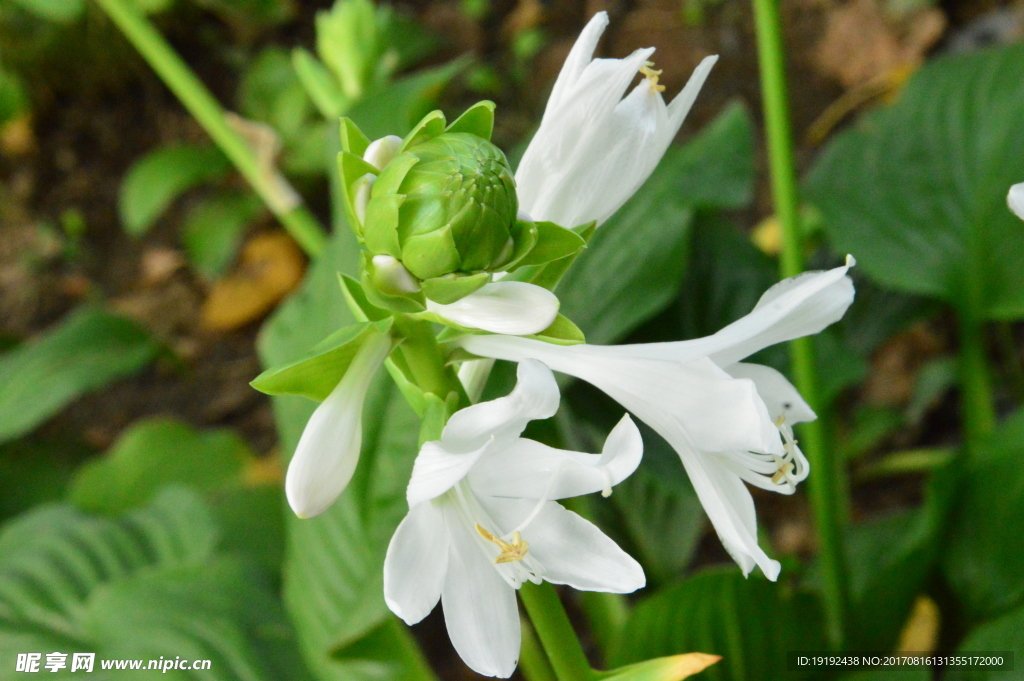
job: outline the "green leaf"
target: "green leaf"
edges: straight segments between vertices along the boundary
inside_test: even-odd
[[[1024,524],[1024,468],[1020,465],[1024,452],[1024,412],[1019,412],[1004,423],[988,442],[972,451],[972,457],[960,466],[961,489],[951,518],[943,558],[943,570],[950,585],[960,600],[968,618],[975,621],[996,616],[1024,603],[1024,573],[1020,568],[1024,561],[1024,544],[1020,540],[1020,529]]]
[[[455,302],[486,285],[491,280],[491,274],[487,272],[481,272],[474,275],[468,275],[453,273],[425,280],[421,284],[423,294],[429,299],[442,304],[450,304]]]
[[[585,343],[586,339],[581,330],[569,319],[562,314],[558,314],[553,322],[544,330],[534,335],[528,337],[547,342],[562,345],[569,345]]]
[[[371,140],[392,134],[403,136],[426,114],[430,111],[437,98],[448,83],[471,63],[471,58],[459,58],[441,66],[419,71],[412,75],[395,81],[384,88],[367,95],[352,107],[348,115]]]
[[[1019,608],[997,619],[975,628],[961,643],[956,652],[979,654],[985,656],[999,657],[999,652],[1012,652],[1015,657],[1012,667],[1021,664],[1020,656],[1024,646],[1024,608]],[[947,681],[1011,681],[1020,677],[1020,671],[1011,669],[989,670],[976,668],[968,670],[951,666],[946,668],[946,673],[943,678]]]
[[[28,112],[30,104],[23,81],[13,72],[0,66],[0,126]]]
[[[0,443],[25,434],[59,411],[67,404],[82,394],[101,387],[114,380],[136,372],[148,364],[157,354],[159,346],[148,334],[132,322],[88,305],[73,313],[38,339],[0,356]]]
[[[562,304],[561,311],[576,322],[592,343],[606,344],[620,338],[664,308],[679,292],[687,261],[692,218],[696,209],[704,207],[739,208],[750,199],[753,180],[752,130],[749,115],[740,105],[732,105],[687,146],[670,148],[653,174],[626,205],[596,231],[586,250],[582,252],[556,289]]]
[[[240,486],[244,467],[251,462],[252,454],[244,442],[228,429],[200,432],[183,423],[168,419],[158,418],[134,423],[103,457],[90,460],[80,468],[70,486],[68,499],[84,510],[113,514],[118,514],[145,504],[166,484],[188,485],[201,492],[209,492]]]
[[[149,506],[117,520],[87,516],[66,505],[39,508],[5,525],[0,536],[0,679],[14,678],[14,655],[29,651],[96,652],[95,671],[100,671],[101,660],[116,658],[154,659],[182,657],[212,660],[208,679],[250,681],[308,678],[299,660],[293,636],[270,592],[254,574],[232,559],[216,554],[217,532],[209,512],[195,494],[182,489],[168,489]],[[179,671],[167,678],[192,678]]]
[[[81,15],[84,8],[84,0],[14,0],[15,3],[41,18],[64,23],[68,23],[75,20]]]
[[[787,671],[786,652],[796,650],[824,650],[818,603],[811,597],[756,577],[745,579],[735,567],[706,569],[688,579],[645,598],[638,604],[621,632],[618,646],[611,654],[611,666],[619,666],[651,658],[690,652],[708,653],[723,656],[722,661],[708,669],[702,678],[736,681],[774,681],[780,678],[809,678],[807,674]]]
[[[364,409],[363,450],[355,478],[336,503],[319,517],[303,521],[289,515],[284,584],[286,607],[297,630],[305,658],[320,680],[358,681],[416,675],[417,662],[398,651],[416,650],[405,627],[393,627],[382,594],[382,564],[388,541],[406,511],[404,492],[417,448],[418,420],[382,373],[371,389]],[[283,362],[307,350],[310,338],[317,338],[354,321],[337,283],[337,272],[355,272],[359,252],[353,236],[346,230],[339,230],[323,255],[314,264],[302,289],[277,311],[261,333],[259,348],[264,365]],[[316,404],[298,397],[287,395],[274,397],[275,414],[283,452],[292,452]],[[392,660],[382,670],[381,658]]]
[[[148,153],[130,168],[120,188],[119,213],[125,229],[128,233],[138,236],[147,232],[173,201],[188,189],[222,177],[228,172],[231,166],[226,158],[216,147],[177,145],[162,147]]]
[[[319,402],[327,398],[341,380],[362,344],[372,334],[387,334],[391,325],[391,319],[370,323],[359,323],[345,327],[332,334],[300,358],[265,371],[252,381],[251,385],[262,392],[273,395],[285,394],[300,395]]]
[[[932,60],[913,77],[896,104],[862,117],[856,127],[836,137],[820,157],[808,180],[808,194],[824,215],[828,236],[835,250],[854,253],[862,270],[887,287],[942,299],[981,318],[1017,318],[1024,314],[1024,224],[1007,209],[1006,196],[1009,186],[1024,177],[1024,136],[1020,135],[1020,112],[1024,107],[1024,46],[1018,45]]]
[[[263,205],[257,195],[247,192],[217,194],[193,205],[185,218],[182,238],[185,249],[191,263],[197,270],[210,279],[218,278],[233,261],[245,230],[262,211]]]
[[[847,645],[850,650],[893,650],[915,600],[926,589],[926,582],[936,564],[941,535],[952,504],[956,482],[954,472],[947,468],[935,472],[927,486],[923,508],[893,514],[883,518],[852,526],[846,540],[847,563],[850,576],[851,607],[847,631]]]
[[[525,266],[545,264],[551,261],[575,255],[588,245],[583,238],[573,231],[560,226],[554,223],[544,221],[535,223],[538,231],[538,239],[536,244],[517,266]]]
[[[292,53],[292,62],[299,79],[307,93],[324,117],[330,119],[335,119],[343,113],[347,107],[348,101],[334,77],[326,67],[310,53],[302,48],[296,48]]]

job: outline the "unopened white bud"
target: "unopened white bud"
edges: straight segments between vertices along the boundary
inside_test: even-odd
[[[365,224],[366,209],[370,199],[371,191],[373,185],[376,180],[376,176],[368,173],[361,177],[354,183],[353,188],[354,195],[353,200],[353,208],[360,225]]]
[[[419,283],[409,272],[400,261],[389,255],[377,255],[372,258],[375,273],[374,278],[379,288],[385,292],[392,291],[404,293],[417,293],[420,289]]]
[[[394,135],[390,135],[376,140],[369,145],[363,156],[363,160],[373,166],[379,171],[383,169],[394,157],[397,153],[403,141],[400,137]]]

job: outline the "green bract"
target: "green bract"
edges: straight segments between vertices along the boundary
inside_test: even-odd
[[[578,253],[586,242],[574,232],[550,223],[540,223],[518,219],[518,203],[513,173],[503,152],[489,141],[493,125],[493,103],[481,101],[448,126],[440,110],[427,115],[394,149],[383,153],[349,119],[342,119],[343,150],[339,163],[350,223],[367,250],[361,281],[369,299],[376,305],[399,313],[425,310],[426,298],[441,304],[451,304],[490,282],[494,273],[546,262]]]

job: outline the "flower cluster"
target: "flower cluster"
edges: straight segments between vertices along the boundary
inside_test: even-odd
[[[490,142],[494,106],[484,101],[449,125],[439,111],[429,115],[404,138],[367,139],[351,121],[343,121],[340,169],[350,224],[365,249],[359,281],[343,277],[343,290],[360,323],[339,331],[297,361],[267,371],[252,384],[265,392],[305,395],[321,403],[309,421],[287,471],[288,502],[301,518],[320,514],[342,493],[356,468],[361,445],[360,418],[371,378],[384,362],[426,425],[407,491],[409,511],[390,542],[384,566],[384,598],[393,612],[410,624],[422,620],[441,600],[451,641],[467,664],[482,675],[509,677],[517,665],[520,637],[515,591],[526,582],[564,584],[583,590],[629,593],[645,585],[642,567],[595,526],[559,505],[556,500],[597,492],[607,497],[641,462],[642,438],[628,413],[609,434],[600,455],[560,450],[521,436],[529,420],[552,418],[561,400],[552,371],[572,375],[602,390],[667,440],[677,452],[721,541],[746,575],[757,565],[771,581],[777,579],[781,567],[758,546],[754,504],[747,485],[791,495],[810,470],[794,436],[793,425],[816,417],[788,380],[774,369],[741,361],[769,345],[817,333],[843,316],[855,293],[847,272],[854,263],[781,281],[767,291],[749,314],[707,338],[654,344],[599,346],[588,344],[573,323],[558,313],[558,300],[551,290],[593,233],[646,181],[678,130],[717,58],[705,58],[681,92],[667,105],[647,48],[622,59],[592,58],[608,20],[601,12],[590,21],[566,60],[533,140],[514,175],[502,152]],[[518,362],[518,384],[508,396],[475,404],[482,378],[496,359]]]

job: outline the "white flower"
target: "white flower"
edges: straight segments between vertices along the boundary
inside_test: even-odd
[[[427,310],[463,326],[507,335],[526,335],[538,333],[549,327],[558,314],[559,300],[551,291],[536,285],[513,281],[491,283],[451,304],[440,304],[427,299]]]
[[[347,486],[357,465],[361,447],[361,432],[363,404],[373,375],[386,358],[391,348],[391,339],[383,334],[373,334],[366,339],[356,354],[341,381],[314,412],[307,423],[288,468],[285,483],[286,496],[293,511],[301,518],[309,518],[320,514],[332,504]]]
[[[710,56],[701,62],[682,91],[666,106],[661,94],[665,87],[658,84],[658,73],[648,66],[654,48],[639,49],[624,59],[593,59],[594,50],[609,21],[606,12],[598,12],[587,24],[566,60],[552,90],[540,127],[522,158],[515,176],[520,206],[536,220],[551,221],[570,228],[596,219],[600,225],[625,203],[653,171],[679,129],[717,58]],[[647,77],[624,98],[624,93],[639,71]]]
[[[1009,191],[1007,201],[1009,207],[1019,218],[1024,219],[1024,183],[1020,183],[1012,186]]]
[[[772,581],[777,578],[780,566],[758,547],[753,501],[742,481],[787,494],[808,474],[808,464],[793,439],[791,424],[816,418],[813,412],[786,379],[772,368],[738,362],[766,346],[818,332],[841,318],[853,300],[854,290],[847,273],[854,260],[849,258],[846,266],[823,272],[811,272],[782,281],[766,291],[752,312],[712,336],[689,341],[616,346],[561,346],[509,336],[472,336],[459,340],[461,347],[478,356],[516,361],[538,359],[557,371],[576,376],[598,387],[650,425],[676,449],[724,546],[747,574],[757,564]]]
[[[384,564],[384,593],[389,608],[410,625],[422,620],[441,599],[450,640],[464,661],[479,674],[508,678],[516,667],[520,646],[520,628],[515,591],[526,581],[566,584],[582,590],[629,593],[645,585],[642,567],[595,526],[552,500],[601,491],[605,493],[636,469],[642,454],[642,438],[627,414],[608,436],[601,456],[554,449],[519,436],[529,420],[552,417],[560,404],[558,390],[550,370],[539,362],[524,361],[519,364],[517,386],[509,396],[462,409],[450,418],[439,441],[425,443],[417,458],[407,492],[410,510],[391,540]]]

